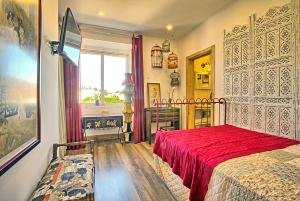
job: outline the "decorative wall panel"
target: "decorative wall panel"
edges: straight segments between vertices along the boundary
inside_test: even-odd
[[[237,26],[230,32],[225,34],[224,52],[225,54],[224,60],[225,70],[225,96],[227,97],[229,106],[227,111],[227,115],[228,121],[231,124],[245,128],[251,128],[251,120],[250,116],[251,112],[250,101],[250,74],[251,70],[250,65],[250,61],[251,57],[250,52],[250,25],[244,25],[242,26]]]
[[[268,106],[270,107],[266,107],[266,112],[265,110],[266,118],[266,123],[267,127],[266,128],[266,132],[271,134],[275,134],[275,135],[279,133],[279,123],[278,125],[279,119],[279,114],[278,107],[274,106]]]
[[[249,24],[234,27],[231,31],[224,33],[224,72],[225,78],[224,88],[225,96],[229,105],[227,113],[228,123],[237,126],[271,134],[284,136],[291,138],[298,138],[300,127],[296,121],[299,121],[300,112],[299,87],[299,64],[297,52],[299,53],[297,41],[299,42],[299,0],[293,0],[292,2],[281,7],[275,7],[270,9],[262,16],[256,19],[256,15],[250,16]]]
[[[262,132],[266,131],[265,130],[265,110],[264,106],[260,105],[255,105],[254,108],[254,130]]]
[[[296,93],[295,97],[296,101],[295,106],[296,104],[296,137],[299,141],[300,139],[300,24],[300,0],[295,0],[297,1],[292,1],[292,5],[294,12],[294,24],[296,25],[295,28],[295,52],[296,58],[295,60],[296,76],[295,80],[296,84]]]

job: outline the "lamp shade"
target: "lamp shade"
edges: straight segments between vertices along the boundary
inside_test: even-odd
[[[121,84],[126,85],[133,85],[134,83],[132,79],[132,74],[130,73],[125,73],[125,79],[123,83]]]
[[[168,69],[176,69],[178,66],[178,56],[174,53],[173,52],[169,54],[168,59]]]

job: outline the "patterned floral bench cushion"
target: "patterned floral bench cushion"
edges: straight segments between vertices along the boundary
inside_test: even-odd
[[[37,187],[30,200],[31,201],[39,201],[76,200],[84,198],[88,195],[93,193],[93,169],[94,167],[92,155],[88,154],[83,154],[81,155],[77,155],[65,156],[54,161],[50,163],[45,175],[39,183]]]

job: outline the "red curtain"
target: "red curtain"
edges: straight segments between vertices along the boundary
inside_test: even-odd
[[[73,63],[69,60],[65,58],[64,61],[64,75],[65,97],[66,119],[67,141],[68,142],[77,142],[82,141],[84,137],[83,134],[81,127],[81,109],[79,101],[80,87],[80,74],[79,67]]]
[[[143,64],[143,39],[142,35],[137,35],[139,36],[133,36],[132,39],[132,64],[133,80],[135,85],[134,88],[135,88],[134,103],[134,143],[137,143],[145,140],[144,129],[144,85]]]

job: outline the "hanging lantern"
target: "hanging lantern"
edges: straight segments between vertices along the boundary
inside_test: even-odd
[[[168,59],[168,69],[176,69],[178,66],[178,57],[175,53],[171,52],[173,53],[169,54]]]
[[[162,68],[163,60],[162,48],[158,45],[156,45],[151,48],[151,59],[152,67],[155,68]]]
[[[166,53],[170,52],[170,41],[166,39],[162,44],[162,51]]]
[[[175,71],[170,74],[171,82],[171,86],[174,87],[179,86],[180,82],[179,77],[180,79],[180,75],[179,72],[177,72],[174,70]]]

